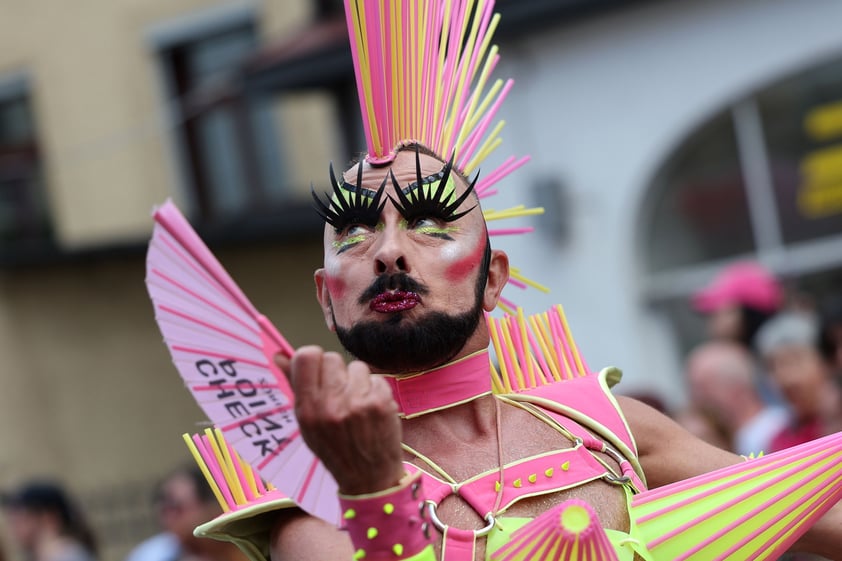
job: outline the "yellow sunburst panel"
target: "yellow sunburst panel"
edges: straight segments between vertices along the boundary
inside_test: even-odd
[[[525,316],[521,308],[499,319],[488,316],[488,323],[498,368],[492,368],[493,390],[498,393],[518,391],[589,374],[589,370],[579,351],[571,332],[562,307],[557,306],[542,314]]]

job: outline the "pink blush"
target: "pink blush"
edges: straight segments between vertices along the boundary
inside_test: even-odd
[[[485,239],[481,239],[475,248],[470,254],[463,258],[453,262],[446,270],[446,276],[449,281],[453,282],[457,282],[462,280],[469,276],[480,264],[485,251]]]
[[[346,290],[346,286],[345,282],[338,278],[332,276],[326,273],[325,278],[325,282],[332,299],[337,300],[341,299],[343,297]]]

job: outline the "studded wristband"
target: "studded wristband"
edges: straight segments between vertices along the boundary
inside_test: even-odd
[[[383,561],[412,560],[422,561],[434,559],[431,544],[429,523],[426,519],[423,490],[420,473],[405,477],[398,486],[376,493],[352,496],[339,494],[339,498],[343,514],[344,527],[348,532],[355,549],[354,560]]]

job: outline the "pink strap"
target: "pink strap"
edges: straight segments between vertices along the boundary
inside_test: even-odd
[[[407,418],[459,404],[491,392],[491,376],[489,372],[489,362],[488,351],[485,350],[437,369],[405,377],[384,376],[392,390],[393,396],[399,407],[400,414]]]

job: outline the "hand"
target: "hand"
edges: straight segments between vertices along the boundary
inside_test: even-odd
[[[304,440],[312,451],[318,456],[337,481],[340,493],[354,495],[376,492],[397,485],[404,474],[400,442],[402,434],[397,405],[386,382],[380,376],[372,375],[368,366],[359,360],[346,364],[340,354],[333,352],[325,352],[317,346],[305,346],[296,351],[291,360],[279,354],[274,359],[279,368],[288,375],[296,399],[295,412]]]

